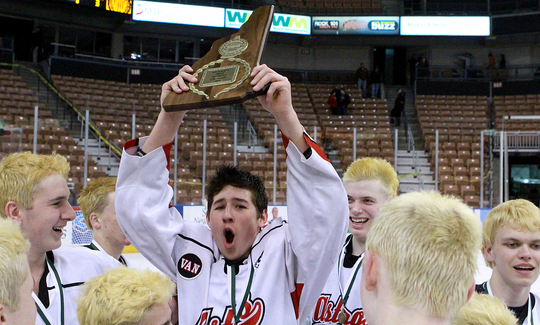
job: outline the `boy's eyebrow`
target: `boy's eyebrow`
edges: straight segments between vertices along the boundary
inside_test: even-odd
[[[61,196],[58,196],[49,200],[48,202],[53,202],[61,200],[67,199],[67,197],[63,195],[59,195]]]
[[[250,201],[240,198],[235,197],[231,199],[234,201],[246,202],[246,203]],[[215,201],[214,200],[214,204],[219,203],[225,201],[225,198],[220,198],[222,199],[219,199]]]

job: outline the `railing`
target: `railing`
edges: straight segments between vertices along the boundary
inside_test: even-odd
[[[507,139],[505,146],[508,152],[540,152],[540,132],[524,132],[519,131],[515,132],[505,132]],[[501,145],[501,141],[500,132],[496,132],[496,136],[493,137],[494,141],[494,151],[499,153]]]
[[[38,93],[43,86],[47,89],[46,100],[49,104],[51,100],[56,105],[54,113],[57,118],[67,120],[69,124],[69,129],[73,130],[80,125],[81,127],[81,136],[83,126],[86,120],[85,114],[81,109],[76,107],[66,98],[44,77],[37,71],[19,64],[9,65],[13,67],[16,74],[20,75],[20,69],[24,69],[31,72],[36,76],[38,88]],[[108,141],[101,133],[101,131],[95,124],[90,121],[89,127],[92,134],[101,142],[109,149],[109,154],[114,156],[119,159],[121,155],[121,149],[117,147],[114,143]],[[52,98],[50,98],[49,93],[53,93]],[[65,104],[68,107],[60,107]],[[1,63],[0,63],[0,65],[6,65]]]
[[[259,144],[258,143],[258,138],[257,133],[251,122],[248,119],[247,124],[247,129],[249,133],[249,144],[250,146]]]
[[[436,80],[459,81],[467,80],[486,81],[520,80],[540,79],[540,65],[515,65],[502,69],[491,69],[475,67],[465,68],[461,68],[453,66],[433,66],[428,68],[416,67],[416,78],[419,80]]]

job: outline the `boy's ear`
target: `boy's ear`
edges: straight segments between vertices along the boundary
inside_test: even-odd
[[[363,267],[363,272],[364,284],[367,291],[372,291],[376,289],[377,285],[378,276],[379,270],[379,264],[376,256],[372,254],[369,250],[366,250],[364,254],[365,254],[363,262],[362,261]]]
[[[484,246],[483,251],[485,259],[489,262],[492,263],[494,262],[493,251],[491,246]]]
[[[94,212],[92,212],[89,217],[89,223],[91,224],[93,229],[99,229],[101,228],[101,224],[99,219],[96,213]]]
[[[473,278],[472,284],[468,291],[467,296],[467,303],[471,298],[472,296],[475,292],[476,286],[474,279]]]
[[[266,224],[268,219],[268,212],[265,208],[261,214],[261,215],[258,220],[258,224],[259,228],[263,228]]]
[[[16,202],[12,201],[8,201],[4,207],[4,211],[7,217],[11,219],[20,225],[21,225],[22,221],[21,208],[20,210],[19,206]]]

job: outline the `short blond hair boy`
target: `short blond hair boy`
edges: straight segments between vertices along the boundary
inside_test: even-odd
[[[481,295],[477,293],[474,293],[470,300],[460,309],[454,321],[453,325],[516,325],[518,320],[510,310],[506,306],[503,302],[496,298],[488,295]]]
[[[26,254],[29,248],[30,244],[24,237],[18,225],[7,219],[0,219],[0,319],[8,324],[19,325],[34,324],[36,315],[36,309],[31,295],[32,291],[32,277],[30,273]]]
[[[3,208],[10,201],[16,201],[27,209],[33,208],[34,196],[37,186],[46,178],[51,175],[58,174],[67,179],[70,168],[66,158],[58,154],[46,155],[38,155],[27,152],[21,152],[19,153],[14,153],[2,159],[0,163],[0,205],[3,209],[0,209],[0,217],[7,218],[6,213]]]
[[[517,230],[522,230],[526,229],[535,232],[540,232],[540,209],[531,202],[523,199],[516,199],[502,203],[491,210],[486,217],[483,223],[483,248],[491,247],[495,241],[495,236],[500,227],[509,226]],[[487,266],[492,268],[493,264],[489,261],[485,260]]]
[[[174,288],[173,282],[163,274],[148,270],[143,271],[129,268],[119,268],[111,270],[88,281],[84,286],[77,310],[77,317],[81,325],[143,325],[153,317],[152,308],[163,308],[163,313],[157,313],[166,321],[170,321],[171,315],[168,303],[173,294]],[[156,322],[155,324],[165,324],[165,322]]]
[[[364,158],[358,159],[349,165],[344,174],[343,179],[344,184],[351,182],[374,179],[380,180],[384,193],[389,197],[395,197],[397,194],[399,183],[398,177],[396,172],[390,163],[383,159],[377,158],[366,157]]]
[[[401,319],[405,313],[412,313],[420,318],[409,318],[410,323],[425,319],[437,320],[432,324],[445,324],[453,319],[459,310],[473,293],[477,253],[481,240],[481,227],[479,219],[472,210],[459,200],[433,192],[412,192],[400,196],[392,200],[383,207],[371,228],[367,241],[361,290],[366,318],[370,325],[389,324],[388,320],[395,316],[394,322]],[[400,310],[401,315],[391,313],[392,308]],[[382,312],[383,308],[388,308],[389,312]]]
[[[77,202],[78,202],[84,217],[86,225],[89,229],[93,230],[93,226],[89,219],[92,213],[102,213],[110,202],[109,201],[109,194],[115,192],[116,182],[116,178],[108,177],[101,177],[89,182],[86,187],[84,187]]]

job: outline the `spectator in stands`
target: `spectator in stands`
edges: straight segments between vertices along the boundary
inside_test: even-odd
[[[37,63],[41,60],[42,56],[41,52],[42,53],[44,46],[43,32],[41,28],[41,26],[36,26],[32,32],[31,37],[31,58],[33,63]]]
[[[127,268],[116,268],[91,279],[83,286],[82,293],[77,310],[77,317],[81,325],[171,325],[171,311],[168,304],[172,297],[174,289],[174,283],[166,276],[160,273],[148,270],[139,270]]]
[[[502,54],[500,55],[499,68],[502,69],[506,69],[506,59],[504,54]]]
[[[496,69],[496,64],[495,59],[492,53],[490,52],[488,55],[488,69]]]
[[[351,102],[349,94],[348,94],[344,88],[337,88],[332,91],[330,95],[335,97],[337,106],[335,115],[346,115],[347,113],[347,107],[350,103]]]
[[[92,277],[101,273],[107,269],[116,267],[121,264],[110,256],[83,248],[60,247],[64,228],[68,222],[75,220],[75,214],[68,200],[70,193],[66,181],[69,170],[69,164],[65,158],[57,154],[49,155],[39,155],[26,152],[12,154],[0,160],[0,217],[11,219],[20,225],[22,232],[31,244],[28,254],[28,260],[33,280],[34,299],[39,313],[37,324],[61,324],[77,325],[75,298],[79,295],[80,285]]]
[[[459,311],[454,321],[453,325],[516,325],[518,321],[512,312],[505,306],[503,302],[496,298],[485,295],[474,293],[471,298]]]
[[[483,251],[485,262],[493,271],[490,280],[476,286],[476,292],[490,295],[498,298],[505,302],[509,309],[513,311],[518,320],[518,324],[540,324],[540,302],[539,297],[530,292],[531,286],[538,278],[540,271],[540,209],[529,201],[522,199],[518,199],[505,202],[492,209],[483,222]]]
[[[330,106],[332,115],[339,115],[338,112],[338,105],[336,93],[337,91],[335,88],[330,94],[328,98],[327,102],[329,105]]]
[[[477,265],[477,254],[481,239],[481,229],[480,220],[470,208],[457,199],[434,192],[410,192],[399,196],[389,202],[382,208],[369,231],[364,259],[361,286],[361,296],[366,320],[369,325],[451,324],[459,310],[474,293],[474,276]]]
[[[364,63],[362,62],[357,70],[355,74],[355,79],[357,80],[357,84],[358,90],[362,91],[362,97],[365,98],[367,97],[367,80],[369,75],[369,71],[365,68]]]
[[[405,101],[406,93],[402,91],[401,87],[397,92],[397,96],[395,102],[394,107],[391,111],[391,123],[394,123],[396,127],[400,127],[401,117],[403,112],[405,108]]]
[[[372,86],[371,89],[371,98],[380,98],[380,92],[382,80],[382,75],[380,71],[379,72],[379,67],[380,66],[376,65],[371,73],[370,78]]]
[[[95,250],[102,251],[116,259],[125,266],[128,264],[122,254],[125,247],[131,244],[122,231],[117,221],[114,203],[115,196],[116,178],[102,177],[92,181],[83,189],[79,198],[78,203],[82,210],[86,225],[93,233],[93,240],[91,244],[85,247]]]
[[[419,59],[419,62],[417,66],[417,73],[418,77],[427,78],[430,76],[429,63],[427,59],[424,55],[421,55]]]
[[[5,325],[34,325],[36,320],[36,309],[35,304],[32,298],[32,292],[33,282],[26,254],[29,248],[29,242],[24,238],[18,225],[10,220],[4,219],[0,219],[0,324]]]

